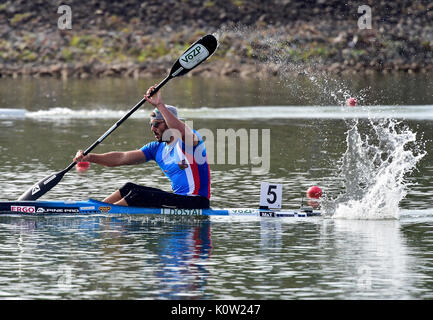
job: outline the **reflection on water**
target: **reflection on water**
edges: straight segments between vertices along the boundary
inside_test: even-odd
[[[159,261],[159,267],[155,274],[156,278],[160,279],[160,284],[158,288],[160,298],[206,298],[205,292],[206,280],[208,274],[205,263],[211,255],[212,245],[210,226],[209,221],[203,221],[199,225],[190,227],[180,224],[175,226],[173,231],[164,236],[160,237],[157,244]]]
[[[79,218],[53,218],[21,219],[14,217],[1,217],[1,229],[9,228],[9,235],[2,236],[2,278],[15,280],[2,283],[1,290],[3,297],[38,298],[86,298],[155,298],[167,299],[203,297],[206,283],[207,271],[202,261],[208,260],[211,254],[212,246],[209,221],[167,221],[149,218],[131,220],[123,218],[93,217]]]
[[[383,299],[392,299],[397,296],[402,299],[410,298],[413,285],[413,280],[410,275],[413,262],[403,241],[400,230],[400,223],[396,221],[348,221],[336,219],[334,223],[334,232],[341,236],[333,243],[335,255],[333,268],[343,267],[345,272],[342,281],[346,283],[340,287],[350,300],[360,297],[370,299],[377,297]]]

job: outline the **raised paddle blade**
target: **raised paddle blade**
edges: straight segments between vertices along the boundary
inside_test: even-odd
[[[189,47],[175,63],[172,68],[170,72],[170,77],[182,76],[203,62],[208,58],[214,53],[218,46],[218,42],[214,35],[208,34],[197,41]]]
[[[50,190],[59,183],[59,182],[63,177],[66,172],[65,170],[64,170],[57,173],[49,175],[35,184],[19,197],[18,201],[31,200],[36,200]]]

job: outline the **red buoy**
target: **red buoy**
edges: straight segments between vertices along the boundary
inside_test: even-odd
[[[307,191],[307,197],[310,198],[315,199],[319,199],[322,195],[322,191],[320,187],[316,186],[311,186]]]
[[[356,106],[357,102],[357,100],[355,98],[351,97],[352,98],[348,98],[346,102],[346,105],[349,106]]]

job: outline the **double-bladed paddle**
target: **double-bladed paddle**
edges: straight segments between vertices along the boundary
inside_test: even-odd
[[[189,47],[173,65],[168,76],[158,84],[152,92],[151,96],[163,87],[172,78],[184,75],[204,61],[214,53],[218,46],[218,41],[213,35],[208,34],[197,41]],[[70,171],[78,162],[73,162],[67,167],[61,171],[50,175],[41,180],[30,188],[23,194],[19,198],[18,200],[36,200],[57,185],[66,173]],[[83,152],[84,156],[88,154],[138,109],[147,101],[143,97],[134,107],[110,128],[97,140]]]

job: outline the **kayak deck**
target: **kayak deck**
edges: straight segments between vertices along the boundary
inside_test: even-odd
[[[194,216],[227,216],[290,217],[303,217],[320,216],[320,212],[311,210],[311,208],[297,210],[297,211],[261,209],[241,208],[217,209],[190,209],[168,208],[148,208],[124,206],[114,205],[91,199],[87,201],[14,201],[0,202],[0,214],[18,215],[25,216],[67,215],[83,215],[106,214],[150,215]]]

